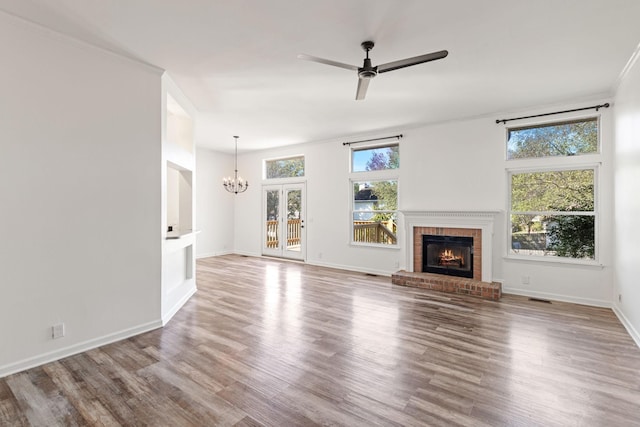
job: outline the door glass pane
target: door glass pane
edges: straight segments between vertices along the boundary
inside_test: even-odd
[[[278,248],[279,246],[278,228],[279,212],[279,190],[266,190],[266,228],[265,226],[266,233],[266,248]]]
[[[296,190],[287,190],[287,226],[286,230],[287,238],[287,250],[292,251],[301,251],[301,228],[302,224],[301,219],[301,211],[302,207],[301,203],[302,191],[298,189]]]

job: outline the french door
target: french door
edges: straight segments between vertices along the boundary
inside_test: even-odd
[[[300,183],[293,184],[273,185],[263,186],[263,239],[263,254],[299,260],[305,260],[305,183]]]

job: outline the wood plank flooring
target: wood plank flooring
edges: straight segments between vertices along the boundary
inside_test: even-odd
[[[0,384],[0,426],[108,425],[147,426],[305,426],[326,425],[367,426],[640,426],[640,352],[611,310],[555,302],[548,304],[508,295],[498,302],[391,285],[389,277],[378,277],[271,259],[230,255],[197,261],[198,292],[166,327],[1,379]]]

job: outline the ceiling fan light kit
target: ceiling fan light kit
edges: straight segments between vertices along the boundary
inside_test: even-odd
[[[379,74],[423,63],[445,58],[449,51],[443,50],[427,54],[373,66],[369,56],[369,52],[375,45],[373,41],[363,41],[360,46],[367,52],[362,67],[359,67],[335,61],[304,54],[299,54],[297,58],[351,70],[357,71],[358,79],[358,84],[356,94],[356,100],[362,100],[365,98],[369,83],[369,81]]]

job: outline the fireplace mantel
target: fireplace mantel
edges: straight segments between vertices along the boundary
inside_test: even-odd
[[[493,282],[492,272],[493,236],[493,230],[495,218],[502,211],[465,211],[443,210],[438,211],[428,210],[400,210],[404,220],[405,233],[406,239],[406,265],[407,271],[414,272],[414,255],[413,228],[418,227],[466,228],[473,229],[480,229],[482,234],[482,282]]]

